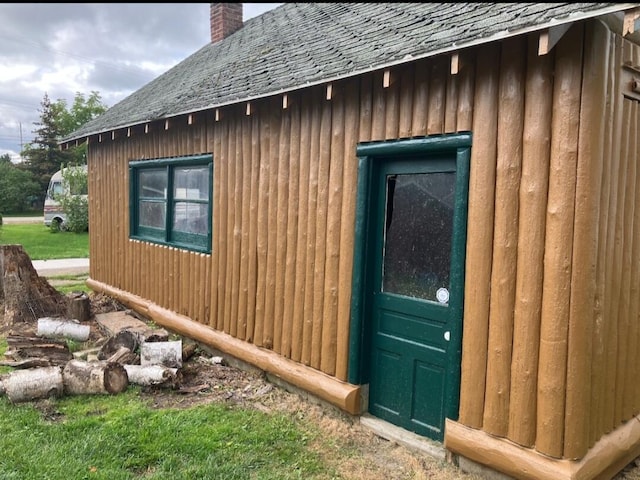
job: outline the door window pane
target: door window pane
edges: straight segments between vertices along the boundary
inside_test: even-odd
[[[387,176],[385,223],[383,261],[383,291],[407,296],[448,303],[448,298],[455,188],[455,172],[442,172],[440,173],[408,174]]]

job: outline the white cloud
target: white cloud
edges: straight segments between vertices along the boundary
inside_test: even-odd
[[[39,121],[41,102],[46,92],[52,102],[62,98],[71,104],[77,91],[87,95],[96,90],[106,105],[111,106],[164,72],[205,45],[210,39],[209,4],[194,3],[152,4],[132,3],[110,4],[90,3],[36,4],[0,3],[0,18],[2,22],[0,33],[0,154],[8,153],[17,161],[22,144],[33,141],[34,122]],[[244,21],[277,7],[279,3],[244,3]]]

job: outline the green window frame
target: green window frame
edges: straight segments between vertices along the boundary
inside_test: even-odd
[[[209,154],[194,156],[130,161],[129,166],[130,198],[130,238],[205,253],[211,253],[212,225],[213,170],[213,157]]]

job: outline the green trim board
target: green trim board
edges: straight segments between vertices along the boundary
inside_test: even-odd
[[[205,253],[211,253],[212,232],[213,190],[213,156],[209,154],[192,156],[131,161],[129,164],[130,212],[130,238]],[[187,178],[190,170],[195,173],[206,168],[206,177],[194,175],[192,179]],[[205,184],[187,185],[195,180],[202,182],[203,177]],[[174,189],[177,184],[182,186]]]

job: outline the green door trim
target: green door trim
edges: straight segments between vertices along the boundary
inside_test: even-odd
[[[464,273],[470,154],[471,150],[472,138],[470,133],[451,134],[392,141],[370,142],[359,144],[356,151],[359,159],[356,209],[354,262],[353,267],[350,336],[349,347],[348,381],[353,384],[366,384],[369,380],[369,366],[366,361],[369,356],[369,341],[370,327],[365,320],[368,312],[364,301],[367,287],[366,282],[369,274],[370,262],[366,261],[370,257],[369,232],[369,217],[372,198],[372,174],[376,163],[391,156],[407,158],[417,155],[442,151],[456,151],[456,187],[453,229],[451,268],[451,281],[463,286]],[[447,357],[450,372],[445,387],[446,417],[456,420],[458,416],[460,383],[460,370],[462,343],[462,322],[456,322],[452,328]],[[451,315],[455,318],[462,318],[463,310],[463,289],[455,289],[450,299]]]

